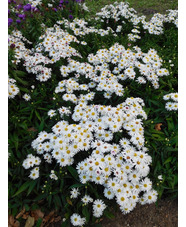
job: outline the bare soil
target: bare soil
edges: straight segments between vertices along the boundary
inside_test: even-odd
[[[135,209],[130,213],[126,215],[122,215],[120,211],[115,213],[115,218],[112,220],[108,219],[104,219],[101,224],[105,227],[177,227],[178,225],[178,204],[176,200],[172,201],[173,200],[163,200],[159,201],[158,205],[154,204],[146,205],[137,205]]]

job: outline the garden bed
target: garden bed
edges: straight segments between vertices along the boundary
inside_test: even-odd
[[[19,6],[14,0],[9,0],[9,16],[8,20],[9,32],[8,42],[9,48],[9,75],[8,80],[9,112],[9,226],[41,227],[56,226],[66,227],[75,226],[100,227],[119,226],[144,227],[166,227],[177,226],[177,209],[178,159],[178,134],[177,129],[178,111],[178,60],[177,56],[178,16],[177,10],[168,10],[164,15],[157,12],[154,4],[147,5],[145,10],[141,4],[141,13],[150,16],[154,13],[150,20],[144,15],[139,14],[125,2],[118,2],[105,6],[93,18],[92,13],[97,8],[91,8],[90,2],[91,13],[83,1],[71,1],[55,0],[52,4],[45,0],[30,0]]]

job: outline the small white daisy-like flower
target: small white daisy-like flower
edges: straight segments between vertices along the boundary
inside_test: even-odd
[[[58,180],[58,178],[55,173],[54,170],[51,170],[50,178],[56,180]]]
[[[24,94],[23,97],[26,101],[29,101],[31,98],[31,96],[27,94]]]
[[[32,170],[31,171],[29,177],[34,180],[38,178],[39,176],[39,167],[36,167]]]
[[[138,77],[136,80],[137,82],[141,84],[145,84],[146,82],[145,78],[143,77]]]
[[[113,190],[106,188],[104,190],[104,196],[110,200],[114,198],[115,194],[114,194]]]
[[[99,217],[102,216],[104,209],[105,211],[106,206],[102,200],[98,199],[94,201],[93,206],[93,214],[95,217]]]
[[[84,195],[86,196],[82,197],[81,201],[85,204],[87,204],[93,202],[93,199],[88,195]]]
[[[70,191],[71,195],[70,197],[73,198],[77,198],[80,193],[78,188],[74,188]]]
[[[162,175],[159,175],[158,178],[159,180],[163,180],[163,179]]]
[[[52,117],[56,115],[56,111],[51,109],[51,110],[48,111],[48,116]]]
[[[147,191],[149,192],[144,193],[143,197],[147,204],[148,203],[150,204],[156,202],[157,198],[157,194],[158,195],[156,191],[152,189],[153,190]]]
[[[165,107],[168,111],[172,111],[173,109],[173,104],[175,104],[171,102],[167,102],[165,106]]]
[[[86,220],[85,218],[81,218],[81,216],[79,214],[75,213],[70,217],[70,220],[73,226],[83,226]]]

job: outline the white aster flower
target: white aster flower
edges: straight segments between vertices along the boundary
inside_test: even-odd
[[[81,216],[79,214],[75,213],[70,217],[70,220],[73,226],[83,226],[86,220],[85,218],[81,218]]]
[[[24,94],[23,97],[26,101],[29,101],[31,98],[32,97],[28,94]]]
[[[81,201],[85,204],[87,204],[93,202],[93,199],[88,195],[84,195],[86,196],[82,197]]]
[[[52,117],[56,115],[56,111],[51,109],[51,110],[48,111],[48,116]]]
[[[69,197],[73,198],[77,198],[80,193],[78,188],[73,188],[70,192],[71,196]]]

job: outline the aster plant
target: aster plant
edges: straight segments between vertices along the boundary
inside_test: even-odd
[[[176,177],[171,171],[171,163],[177,162],[175,157],[167,158],[161,155],[163,164],[158,164],[153,151],[162,146],[166,146],[165,150],[176,149],[176,140],[172,132],[174,129],[171,120],[172,118],[176,126],[177,103],[178,97],[176,87],[166,81],[170,80],[175,82],[172,62],[167,63],[163,57],[162,50],[158,45],[158,38],[165,40],[167,25],[177,32],[177,11],[169,10],[166,15],[155,14],[148,23],[145,16],[138,16],[135,10],[129,7],[128,3],[117,3],[103,7],[93,22],[82,18],[76,18],[78,12],[88,11],[85,4],[80,1],[73,2],[63,1],[29,0],[26,5],[17,5],[15,10],[22,10],[17,15],[18,30],[10,27],[14,24],[13,19],[9,18],[10,31],[8,44],[10,49],[8,90],[11,116],[10,131],[10,174],[12,182],[16,182],[17,191],[10,184],[10,209],[14,209],[15,197],[19,208],[23,196],[27,190],[27,198],[23,202],[29,211],[31,201],[59,209],[62,208],[61,214],[63,218],[62,226],[91,226],[104,215],[110,217],[110,206],[117,205],[122,213],[126,214],[132,211],[139,202],[141,205],[155,203],[172,180],[164,175],[169,172],[169,177],[174,176],[176,186]],[[36,21],[39,31],[36,35],[29,36],[29,30],[20,29],[23,20],[27,29]],[[153,123],[162,119],[167,121],[164,132],[155,131]],[[140,46],[148,36],[154,40],[154,46],[144,45]],[[66,9],[70,14],[62,16],[62,9]],[[28,19],[28,13],[36,12],[33,17]],[[176,103],[167,102],[166,107],[164,101],[171,99]],[[170,135],[172,148],[167,144]],[[22,145],[24,152],[19,152]],[[13,131],[18,130],[18,135]]]

